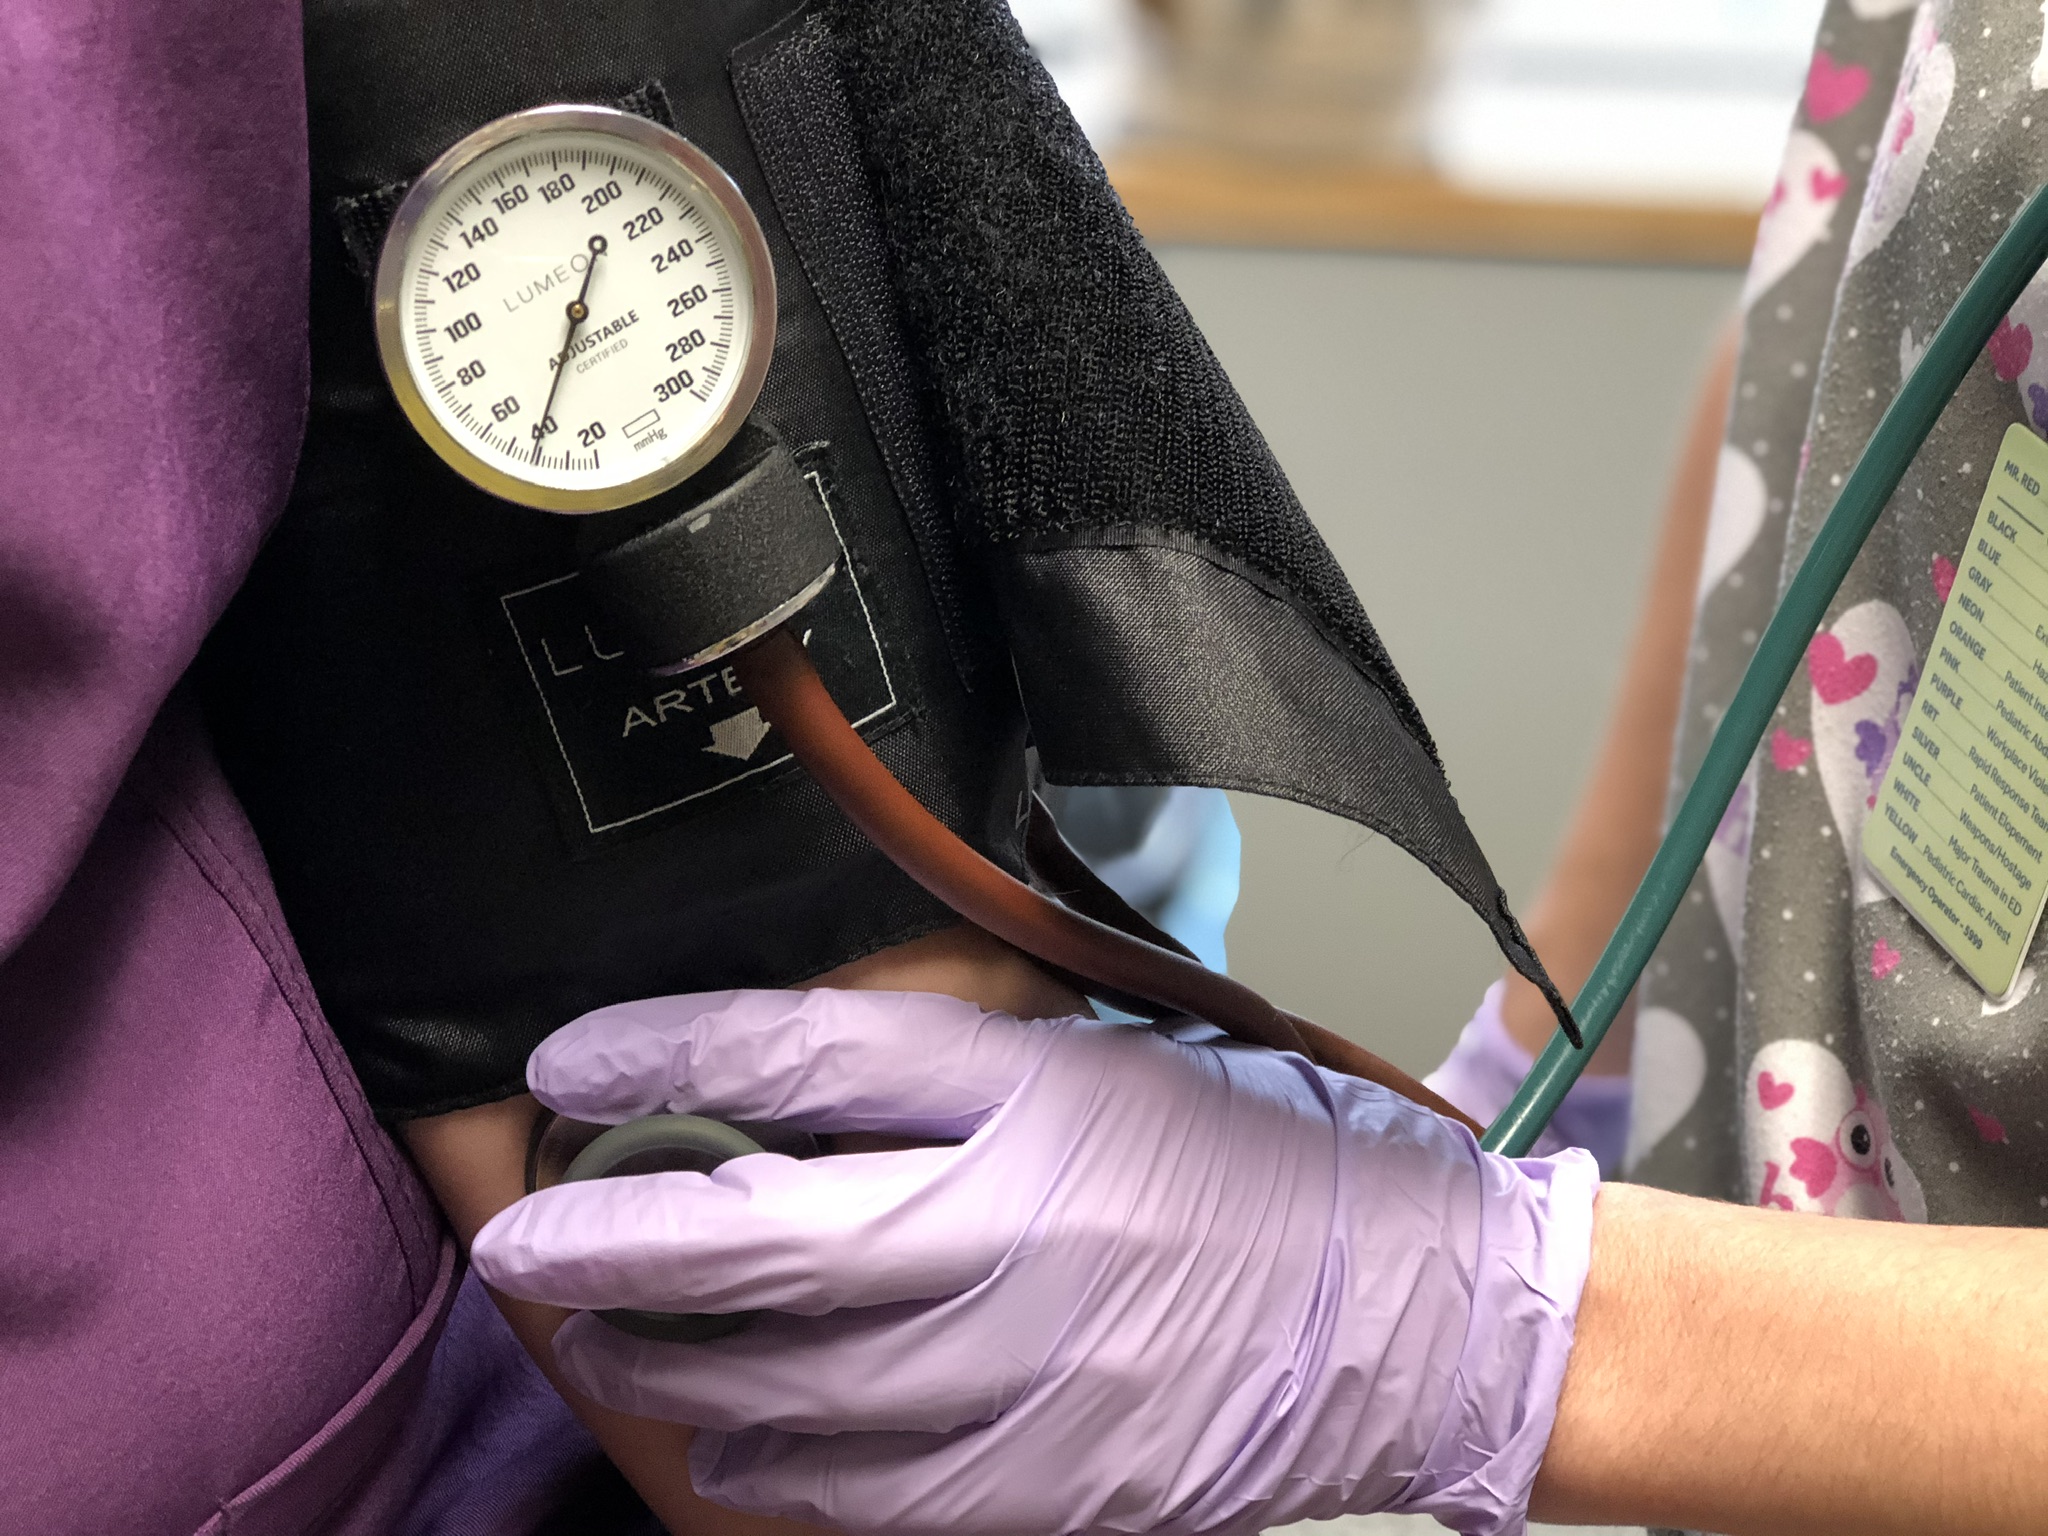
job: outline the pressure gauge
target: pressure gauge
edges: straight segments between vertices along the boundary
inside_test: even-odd
[[[430,445],[465,478],[506,500],[558,512],[596,512],[640,502],[694,474],[732,438],[756,400],[773,350],[776,288],[761,228],[731,178],[697,147],[659,125],[622,111],[592,106],[547,106],[500,118],[459,141],[421,175],[395,213],[379,259],[375,289],[376,329],[383,367],[405,414]]]

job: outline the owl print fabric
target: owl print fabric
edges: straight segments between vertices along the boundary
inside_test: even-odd
[[[2048,988],[2039,944],[2012,998],[1991,1003],[1862,867],[1858,848],[2003,433],[2016,421],[2048,437],[2048,281],[2038,277],[1993,337],[1911,468],[1817,634],[1688,896],[1643,980],[1629,1169],[1638,1181],[1778,1209],[1892,1220],[2048,1224]],[[1743,348],[1713,503],[1675,775],[1689,782],[1770,612],[1905,373],[2013,215],[2048,176],[2048,62],[2041,0],[1832,0],[1822,22],[1805,91],[1743,293]]]

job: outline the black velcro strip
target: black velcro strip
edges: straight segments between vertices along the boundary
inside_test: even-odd
[[[890,278],[882,229],[840,76],[835,46],[821,16],[802,10],[781,25],[735,51],[730,64],[735,93],[778,212],[841,348],[873,436],[905,514],[962,683],[972,689],[981,657],[971,638],[958,536],[936,490],[925,420]]]

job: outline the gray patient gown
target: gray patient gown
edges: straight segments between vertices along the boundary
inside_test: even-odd
[[[2037,940],[2010,1000],[1991,1002],[1863,868],[1858,850],[2004,432],[2016,421],[2048,437],[2048,279],[2037,277],[1997,331],[1918,456],[1834,603],[1642,984],[1627,1170],[1639,1182],[1779,1209],[1896,1220],[2031,1226],[2048,1221],[2048,963]],[[1831,0],[1744,289],[1742,349],[1714,496],[1674,769],[1674,796],[1691,779],[1779,595],[1907,369],[2023,201],[2048,178],[2048,48],[2041,0]]]
[[[1643,983],[1628,1169],[1637,1181],[1771,1208],[1898,1220],[2031,1226],[2048,1220],[2048,960],[2037,942],[2011,998],[1992,1003],[1868,874],[1858,853],[1863,825],[1888,766],[2003,433],[2016,421],[2048,437],[2048,278],[2037,277],[2000,327],[1920,453],[1830,610]],[[1913,360],[2022,203],[2048,176],[2048,51],[2041,0],[1831,0],[1743,294],[1742,352],[1714,497],[1675,767],[1675,788],[1689,781],[1776,600]]]

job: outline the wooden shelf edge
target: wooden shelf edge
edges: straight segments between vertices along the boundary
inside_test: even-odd
[[[1136,148],[1110,161],[1110,177],[1141,231],[1155,244],[1217,244],[1416,253],[1500,258],[1741,267],[1748,263],[1756,229],[1756,210],[1511,200],[1456,189],[1427,172],[1392,167],[1279,163],[1178,148]]]

